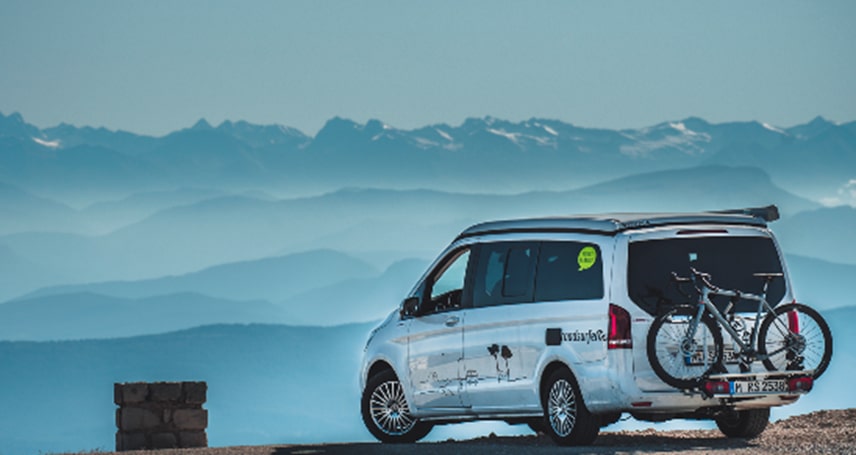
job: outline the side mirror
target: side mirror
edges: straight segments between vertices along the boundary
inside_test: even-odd
[[[419,308],[419,297],[409,297],[404,300],[402,306],[401,315],[402,317],[409,316],[414,316],[417,312]]]

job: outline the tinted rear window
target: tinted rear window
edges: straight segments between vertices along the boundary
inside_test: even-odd
[[[754,273],[782,273],[781,262],[772,239],[765,237],[746,237],[724,236],[719,237],[675,238],[633,242],[629,246],[628,273],[628,288],[631,299],[640,307],[650,314],[656,314],[658,306],[667,307],[674,304],[689,303],[689,299],[678,291],[671,279],[672,270],[681,276],[689,276],[690,266],[711,275],[713,284],[726,289],[738,289],[744,292],[761,293],[763,284],[762,278],[754,277]],[[775,278],[769,287],[767,299],[773,306],[781,300],[785,292],[784,278]],[[742,301],[738,304],[737,311],[755,312],[757,302]],[[721,310],[728,304],[727,298],[716,297],[712,300]],[[692,291],[692,285],[684,285],[683,290]],[[690,257],[696,258],[690,263]]]
[[[603,268],[599,246],[591,244],[575,242],[542,242],[536,281],[535,301],[550,301],[596,299],[602,298],[604,294],[603,285]]]

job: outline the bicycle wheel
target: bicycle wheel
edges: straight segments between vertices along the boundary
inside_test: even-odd
[[[767,315],[759,328],[758,351],[761,356],[770,356],[762,361],[769,371],[795,371],[812,370],[815,380],[826,370],[832,355],[832,334],[827,324],[817,311],[803,304],[794,303],[779,306]]]
[[[677,307],[655,318],[649,330],[647,342],[647,351],[650,364],[657,376],[667,384],[680,389],[691,389],[698,386],[702,378],[711,372],[721,362],[723,350],[722,336],[718,326],[709,314],[705,314],[699,322],[694,335],[690,337],[688,332],[697,312],[696,307]]]

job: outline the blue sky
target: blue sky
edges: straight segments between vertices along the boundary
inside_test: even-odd
[[[514,121],[535,117],[553,118],[584,126],[616,128],[640,127],[694,115],[713,121],[757,120],[788,127],[821,115],[836,121],[856,121],[856,2],[850,1],[564,1],[513,2],[507,1],[244,1],[0,1],[0,113],[18,112],[41,128],[63,122],[160,135],[190,125],[203,116],[215,125],[226,119],[290,125],[313,135],[329,117],[342,116],[362,122],[376,117],[396,127],[411,128],[438,122],[458,124],[468,117],[489,115]]]

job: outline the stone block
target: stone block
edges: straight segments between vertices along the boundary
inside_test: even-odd
[[[150,430],[159,427],[162,423],[160,413],[156,413],[150,410],[134,407],[126,407],[121,410],[120,429],[127,432]]]
[[[207,398],[207,384],[203,382],[170,382],[140,383],[114,383],[114,401],[120,408],[116,410],[115,419],[119,430],[116,434],[116,451],[191,447],[208,447],[207,436],[205,431],[208,425],[208,411],[202,408]]]
[[[122,388],[122,403],[127,404],[140,403],[146,401],[148,394],[148,384],[144,383],[126,383],[119,386]]]
[[[174,433],[167,433],[163,432],[161,433],[155,433],[151,435],[151,449],[157,449],[174,448],[179,447],[178,443],[178,439]]]
[[[207,382],[184,382],[182,385],[184,394],[183,401],[189,404],[201,404],[206,402],[207,394]]]
[[[179,433],[179,447],[186,448],[190,448],[207,447],[208,445],[206,431],[194,431],[192,432],[183,432]]]
[[[176,402],[181,399],[182,391],[182,387],[181,383],[175,382],[160,382],[149,384],[149,400],[159,402]]]
[[[132,433],[119,431],[116,435],[116,450],[120,451],[137,450],[146,449],[148,446],[145,433]]]
[[[173,423],[174,427],[180,430],[205,430],[208,424],[208,417],[207,410],[203,409],[179,409],[174,411],[173,416]]]

